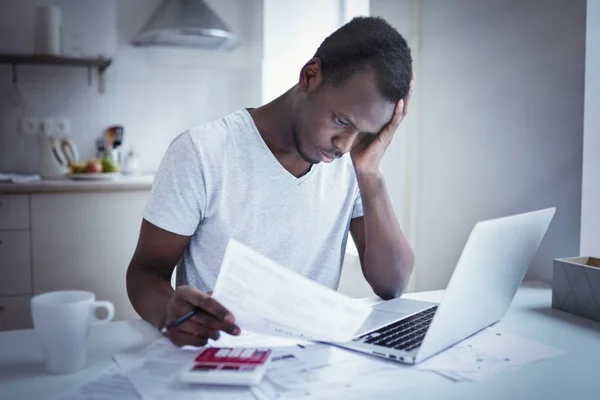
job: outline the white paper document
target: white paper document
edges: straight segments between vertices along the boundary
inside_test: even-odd
[[[182,383],[179,377],[182,368],[199,354],[202,348],[188,347],[180,348],[174,345],[166,338],[162,338],[136,353],[127,353],[118,354],[114,358],[124,374],[129,380],[142,400],[160,400],[171,399],[184,400],[221,399],[225,400],[232,399],[250,400],[254,399],[249,389],[242,387],[199,385]]]
[[[433,371],[455,381],[480,381],[505,371],[560,355],[562,351],[543,344],[508,333],[502,331],[494,327],[490,327],[443,352],[417,365],[416,368]]]
[[[93,379],[76,388],[71,390],[53,400],[140,400],[129,380],[124,376],[115,364]]]
[[[36,174],[26,175],[28,174],[20,174],[0,173],[0,182],[5,181],[15,183],[24,183],[35,182],[41,180],[40,175]]]
[[[311,342],[290,338],[260,334],[247,330],[243,330],[237,337],[220,331],[220,337],[217,341],[209,340],[209,347],[252,347],[257,348],[264,347],[268,348],[287,347],[292,347],[298,345],[298,344],[305,345],[311,344]]]
[[[171,343],[169,339],[165,337],[161,337],[152,343],[140,349],[135,349],[130,351],[126,351],[113,356],[114,360],[122,371],[126,372],[137,366],[145,361],[149,359],[167,359],[172,358],[176,360],[188,360],[201,351],[202,347],[197,347],[187,346],[181,349]]]
[[[354,335],[371,312],[371,308],[367,304],[361,303],[285,268],[238,242],[230,239],[212,297],[233,313],[240,328],[262,333],[281,336],[290,336],[307,340],[343,342],[351,340]]]

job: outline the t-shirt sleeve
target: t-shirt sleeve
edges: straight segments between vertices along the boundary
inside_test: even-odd
[[[170,145],[155,176],[149,200],[143,214],[143,218],[154,225],[165,230],[181,235],[190,236],[195,232],[200,222],[203,218],[206,206],[206,190],[205,183],[200,155],[188,131],[178,136]]]
[[[357,190],[357,194],[356,194],[353,208],[351,217],[352,219],[357,218],[363,217],[364,213],[363,212],[363,208],[360,190]]]

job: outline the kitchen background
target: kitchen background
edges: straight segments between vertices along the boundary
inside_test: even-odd
[[[123,150],[135,149],[144,172],[154,172],[171,140],[186,128],[220,117],[239,108],[262,105],[293,85],[304,62],[308,60],[324,37],[355,15],[382,15],[406,37],[412,49],[417,81],[409,115],[385,156],[382,167],[394,207],[418,257],[409,290],[439,289],[446,285],[473,224],[480,220],[556,205],[557,213],[528,274],[528,279],[552,280],[552,259],[597,252],[598,183],[597,149],[599,122],[594,111],[586,112],[584,149],[584,104],[590,110],[598,101],[598,18],[598,0],[515,0],[495,1],[463,0],[205,0],[240,39],[240,46],[230,52],[179,48],[135,47],[130,43],[161,1],[157,0],[0,0],[0,53],[31,53],[33,47],[35,8],[41,4],[61,7],[63,53],[74,55],[111,57],[112,63],[105,73],[104,93],[99,93],[96,72],[89,86],[86,69],[38,66],[18,66],[18,86],[13,86],[11,65],[0,64],[0,172],[38,173],[38,140],[19,129],[23,118],[67,118],[70,138],[75,142],[83,159],[95,157],[94,141],[108,125],[121,124],[125,130]],[[76,193],[29,195],[33,282],[27,293],[58,288],[60,284],[93,288],[92,281],[101,282],[98,293],[124,305],[124,272],[137,238],[140,216],[148,191],[101,192],[97,195]],[[370,294],[357,266],[355,250],[350,247],[341,290],[360,297]],[[44,285],[61,265],[65,274],[84,264],[87,272]],[[76,213],[79,223],[37,233],[38,226],[55,227]],[[100,277],[97,269],[111,275]],[[91,235],[102,239],[86,240]]]
[[[140,158],[142,169],[149,171],[156,169],[169,143],[177,134],[191,126],[217,118],[238,108],[260,104],[261,42],[261,1],[215,0],[207,2],[242,39],[240,47],[228,54],[211,51],[174,48],[140,48],[132,46],[131,41],[159,4],[159,0],[51,0],[31,1],[1,0],[0,5],[4,11],[0,13],[0,53],[29,52],[33,51],[35,8],[39,5],[58,5],[62,12],[63,54],[72,55],[111,57],[114,61],[105,73],[105,93],[99,95],[95,72],[93,85],[87,86],[87,69],[38,66],[18,66],[18,86],[22,91],[25,109],[16,109],[8,106],[9,98],[1,104],[0,171],[37,173],[38,163],[36,138],[19,135],[19,118],[24,117],[64,117],[70,120],[70,137],[78,147],[82,158],[95,157],[94,141],[108,125],[120,124],[125,127],[124,151],[133,146]],[[11,90],[11,65],[0,65],[0,94]]]

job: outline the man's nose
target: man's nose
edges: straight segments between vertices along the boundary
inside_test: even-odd
[[[338,157],[350,151],[358,135],[358,131],[353,133],[347,133],[343,135],[337,136],[334,140],[334,144],[337,149],[342,153],[340,155],[336,154]]]

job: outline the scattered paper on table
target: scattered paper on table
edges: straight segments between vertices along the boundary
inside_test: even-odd
[[[212,296],[232,312],[236,318],[236,322],[241,328],[261,333],[282,336],[291,336],[307,340],[315,340],[339,342],[349,341],[367,318],[371,311],[370,307],[285,268],[238,242],[230,239]]]
[[[560,355],[562,351],[549,346],[502,331],[495,327],[491,327],[461,342],[449,349],[417,365],[416,368],[433,371],[455,381],[479,381],[490,377],[507,370]]]
[[[397,364],[377,359],[331,346],[319,344],[303,348],[297,347],[276,349],[273,354],[272,364],[260,385],[252,388],[253,394],[260,400],[293,399],[322,399],[341,398],[346,399],[379,398],[385,395],[396,395],[401,391],[418,385],[421,379],[426,379],[428,373]]]
[[[91,380],[76,388],[69,391],[54,399],[55,400],[139,400],[139,397],[128,379],[124,376],[115,364]]]
[[[114,355],[113,358],[116,363],[123,372],[130,370],[143,362],[149,358],[162,358],[167,357],[173,354],[175,346],[171,343],[169,339],[163,337],[140,349],[134,349]],[[199,352],[201,348],[194,348]]]
[[[183,368],[197,356],[201,348],[191,347],[180,348],[174,345],[166,338],[162,338],[136,353],[122,353],[115,356],[115,360],[136,391],[143,400],[156,400],[175,399],[180,400],[225,399],[234,399],[249,400],[254,398],[248,388],[241,387],[201,385],[188,384],[181,381],[179,375]]]

